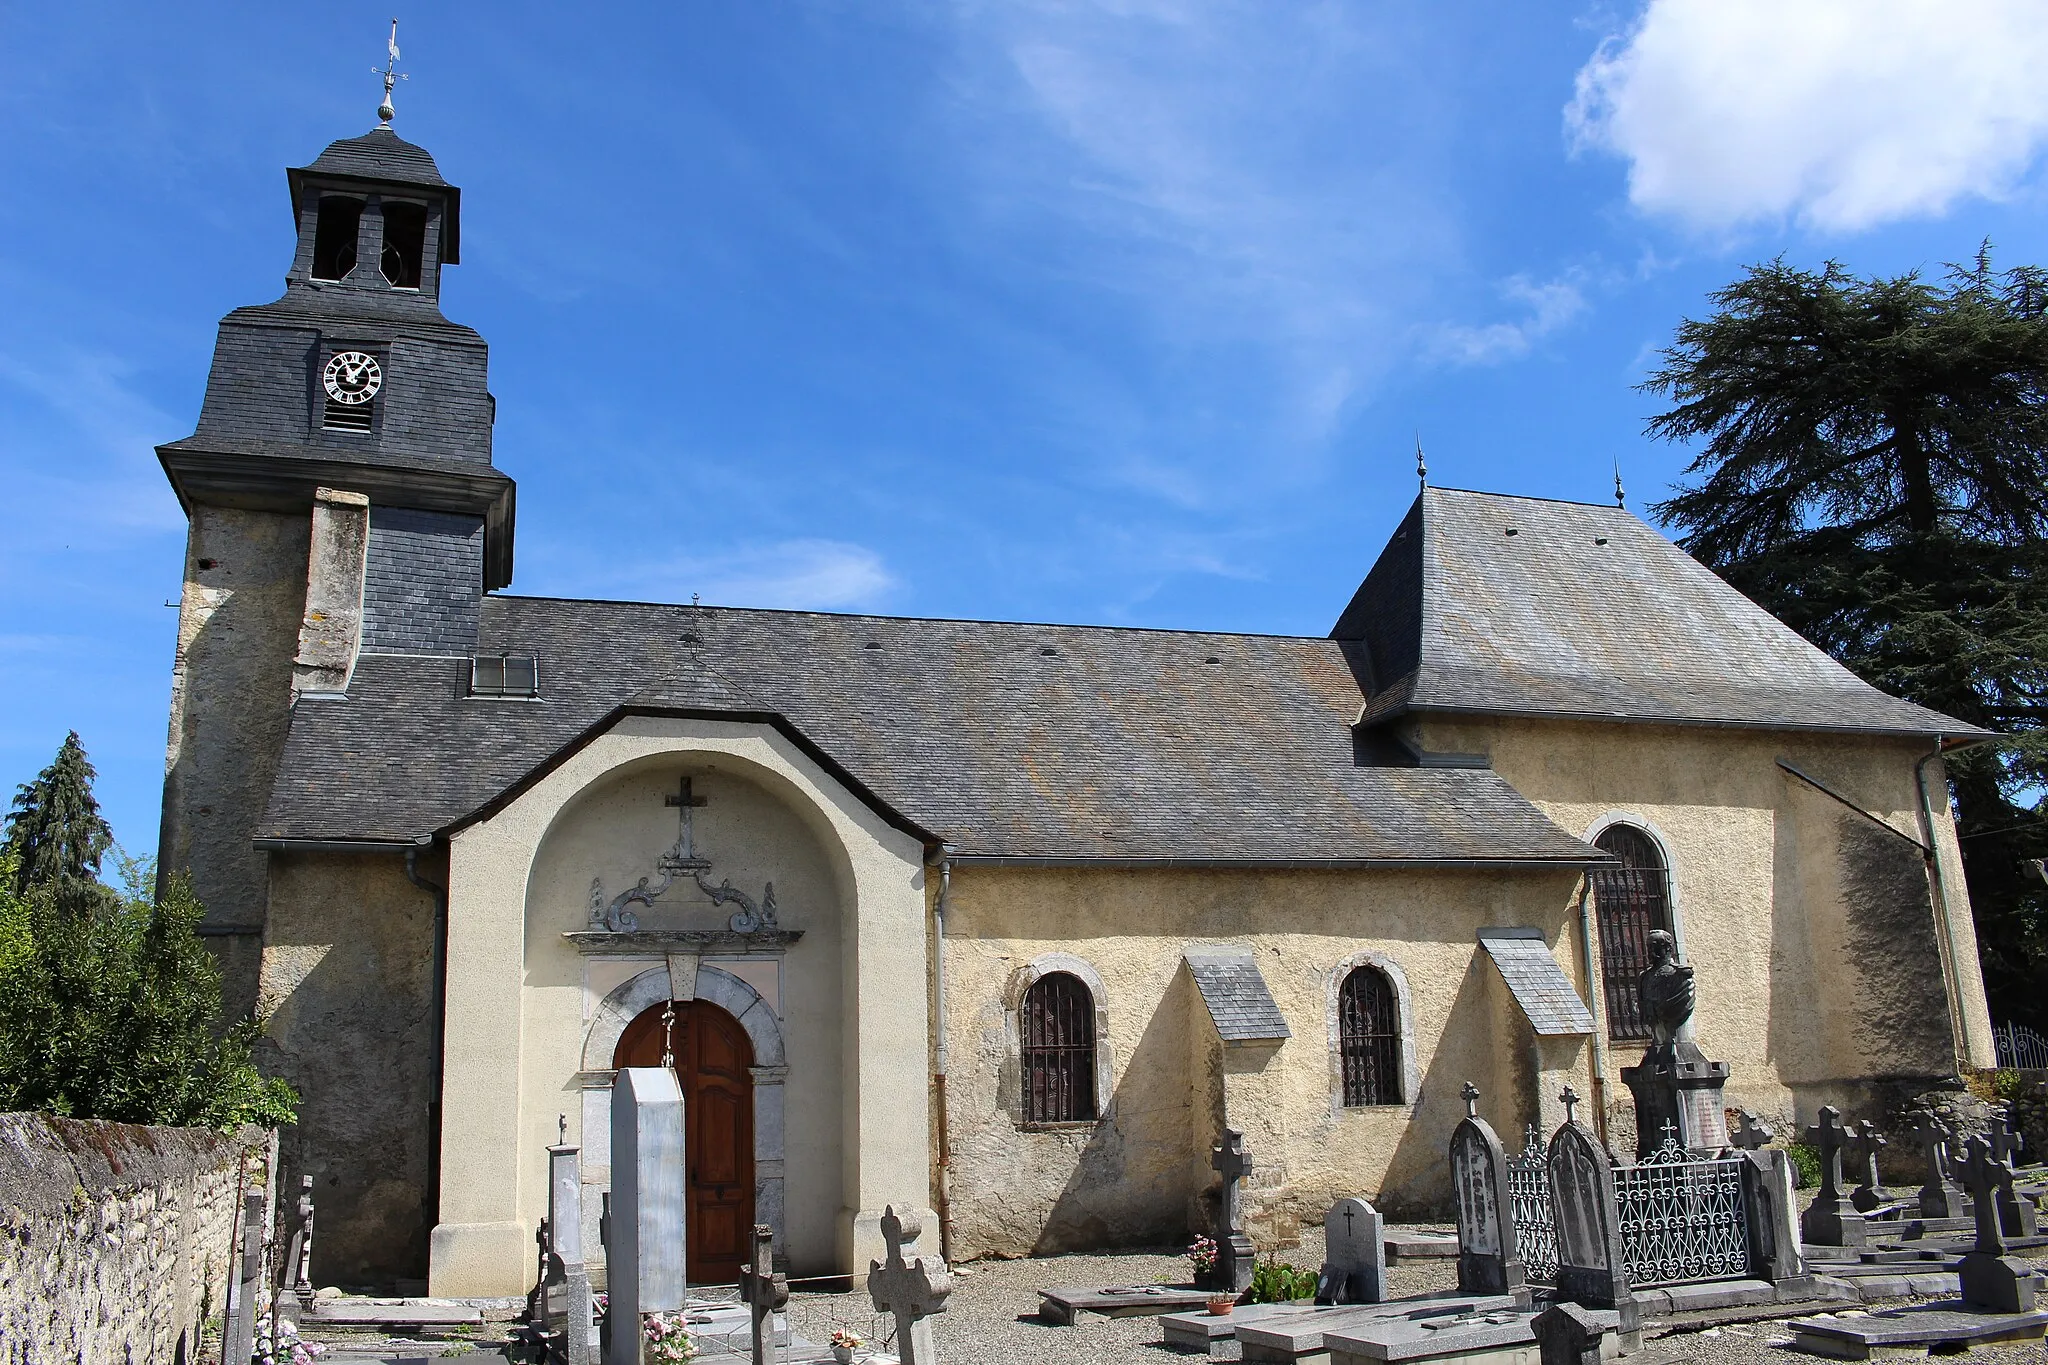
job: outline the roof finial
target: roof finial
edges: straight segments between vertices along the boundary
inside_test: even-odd
[[[1625,492],[1619,470],[1618,456],[1614,463],[1614,479],[1615,495],[1617,507],[1625,509],[1626,505],[1625,498]]]
[[[1418,429],[1416,436],[1416,470],[1421,487],[1427,488],[1427,469],[1423,449]]]
[[[391,32],[387,43],[388,61],[386,68],[373,68],[373,73],[383,76],[384,98],[377,111],[380,121],[379,127],[388,129],[395,114],[392,98],[392,93],[396,81],[407,79],[406,75],[397,72],[396,68],[400,58],[400,51],[396,41],[396,32],[398,21],[394,16],[391,22]]]

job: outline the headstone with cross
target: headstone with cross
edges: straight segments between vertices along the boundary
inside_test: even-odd
[[[1552,1137],[1547,1156],[1547,1172],[1557,1243],[1557,1298],[1591,1308],[1617,1310],[1623,1333],[1635,1332],[1640,1326],[1640,1309],[1630,1284],[1622,1241],[1612,1155],[1591,1128],[1575,1117],[1579,1096],[1567,1085],[1560,1096],[1568,1118]]]
[[[1517,1245],[1506,1152],[1495,1131],[1478,1113],[1479,1090],[1467,1080],[1460,1091],[1468,1112],[1452,1133],[1449,1150],[1451,1178],[1459,1242],[1459,1290],[1471,1294],[1527,1296],[1526,1273]]]
[[[1815,1246],[1861,1247],[1867,1244],[1868,1235],[1864,1218],[1841,1194],[1843,1149],[1851,1134],[1841,1123],[1840,1111],[1831,1105],[1820,1108],[1818,1121],[1804,1130],[1805,1141],[1817,1150],[1820,1160],[1820,1187],[1800,1221],[1803,1242]]]
[[[553,1285],[558,1309],[547,1314],[551,1330],[558,1314],[562,1325],[563,1355],[568,1365],[592,1365],[596,1354],[590,1281],[582,1243],[582,1178],[579,1146],[568,1144],[566,1115],[558,1117],[558,1143],[548,1148],[549,1158],[549,1269],[543,1289],[544,1303],[548,1285]]]
[[[906,1220],[891,1207],[886,1208],[880,1227],[888,1249],[886,1261],[872,1261],[866,1285],[876,1312],[894,1316],[897,1356],[902,1365],[935,1365],[938,1359],[929,1317],[944,1310],[945,1300],[953,1288],[953,1278],[940,1258],[917,1255],[914,1250],[922,1226],[914,1212]],[[905,1245],[914,1248],[910,1256],[904,1254]]]
[[[1217,1254],[1212,1287],[1239,1295],[1250,1287],[1256,1251],[1244,1228],[1243,1207],[1243,1183],[1253,1170],[1253,1158],[1246,1147],[1243,1133],[1235,1129],[1225,1129],[1222,1139],[1212,1146],[1211,1165],[1221,1176],[1216,1232]]]
[[[1939,1114],[1930,1112],[1920,1115],[1913,1129],[1916,1142],[1924,1157],[1928,1173],[1927,1183],[1918,1192],[1919,1214],[1926,1219],[1963,1217],[1966,1213],[1964,1195],[1954,1178],[1950,1162],[1949,1142],[1954,1130]]]
[[[2038,1212],[2032,1201],[2019,1194],[2008,1182],[2000,1190],[1998,1209],[2002,1231],[2009,1237],[2031,1237],[2039,1234]],[[2015,1129],[2008,1114],[1993,1118],[1987,1137],[1994,1156],[2010,1167],[2017,1167],[2020,1150],[2025,1146],[2023,1136]]]
[[[1860,1213],[1868,1214],[1886,1202],[1888,1197],[1882,1185],[1878,1162],[1879,1152],[1888,1142],[1871,1121],[1864,1120],[1849,1126],[1850,1137],[1845,1148],[1845,1173],[1853,1178],[1856,1186],[1850,1196],[1851,1205]]]
[[[1767,1146],[1776,1136],[1775,1129],[1748,1110],[1740,1110],[1738,1117],[1738,1124],[1731,1134],[1731,1145],[1744,1151],[1755,1152]]]
[[[1743,1195],[1748,1213],[1744,1221],[1753,1273],[1778,1285],[1804,1281],[1807,1272],[1802,1253],[1793,1164],[1787,1150],[1767,1145],[1777,1136],[1772,1128],[1745,1109],[1731,1135],[1731,1142],[1743,1155]]]
[[[1385,1295],[1386,1268],[1383,1218],[1368,1201],[1352,1196],[1333,1203],[1324,1222],[1326,1256],[1319,1279],[1316,1301],[1323,1304],[1367,1304],[1383,1302]]]
[[[2012,1191],[2013,1168],[1994,1154],[1992,1144],[1982,1136],[1968,1138],[1956,1170],[1973,1199],[1977,1236],[1974,1249],[1963,1257],[1959,1270],[1960,1292],[1967,1307],[1996,1312],[2017,1313],[2032,1311],[2040,1280],[2026,1263],[2005,1255],[2007,1248],[1998,1212],[1999,1195]]]
[[[773,1271],[773,1229],[767,1224],[756,1224],[752,1230],[753,1256],[750,1264],[742,1268],[739,1278],[739,1297],[750,1309],[752,1365],[769,1365],[773,1333],[773,1315],[787,1304],[789,1296],[787,1276]]]

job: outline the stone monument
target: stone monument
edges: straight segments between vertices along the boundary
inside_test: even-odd
[[[1468,1112],[1453,1132],[1450,1145],[1451,1173],[1459,1242],[1458,1289],[1469,1294],[1512,1295],[1526,1303],[1530,1295],[1519,1253],[1510,1199],[1507,1155],[1496,1133],[1476,1112],[1480,1091],[1468,1080],[1461,1090]]]
[[[566,1120],[559,1120],[561,1140],[549,1147],[549,1267],[542,1291],[543,1318],[552,1326],[553,1313],[546,1311],[547,1285],[557,1285],[561,1307],[563,1354],[566,1365],[595,1365],[591,1285],[582,1245],[582,1179],[579,1147],[566,1143]]]
[[[1370,1304],[1382,1302],[1385,1297],[1386,1269],[1383,1219],[1369,1202],[1363,1199],[1350,1196],[1333,1203],[1324,1222],[1326,1255],[1319,1279],[1316,1302],[1325,1305]]]
[[[1567,1085],[1561,1095],[1567,1117],[1548,1147],[1548,1174],[1557,1242],[1557,1297],[1589,1308],[1617,1310],[1620,1332],[1629,1337],[1640,1330],[1640,1310],[1627,1274],[1611,1155],[1590,1127],[1576,1119],[1577,1093]]]
[[[1254,1266],[1255,1250],[1243,1226],[1243,1181],[1252,1172],[1253,1164],[1241,1131],[1226,1128],[1222,1140],[1212,1146],[1212,1166],[1222,1177],[1216,1232],[1217,1255],[1212,1287],[1235,1294],[1243,1294],[1250,1286]]]
[[[1651,964],[1638,980],[1642,1016],[1652,1030],[1652,1042],[1637,1066],[1621,1068],[1621,1076],[1634,1097],[1637,1120],[1637,1158],[1646,1159],[1655,1148],[1667,1122],[1675,1127],[1680,1144],[1691,1151],[1719,1151],[1730,1145],[1722,1092],[1730,1072],[1729,1064],[1707,1060],[1685,1030],[1697,1000],[1692,967],[1678,963],[1674,937],[1664,930],[1652,930],[1647,937]]]
[[[1868,1214],[1887,1202],[1888,1196],[1883,1187],[1878,1162],[1879,1152],[1888,1143],[1870,1120],[1851,1125],[1851,1137],[1844,1152],[1848,1165],[1845,1173],[1853,1175],[1856,1186],[1850,1197],[1851,1204],[1859,1213]]]
[[[1964,1156],[1956,1167],[1973,1199],[1977,1234],[1973,1250],[1963,1256],[1959,1269],[1960,1291],[1966,1307],[2010,1314],[2032,1312],[2040,1280],[2027,1263],[2008,1256],[1997,1205],[2001,1195],[2011,1195],[2013,1167],[1993,1154],[1992,1144],[1982,1137],[1970,1137],[1964,1145]]]
[[[679,1311],[685,1307],[685,1219],[683,1098],[673,1071],[666,1067],[620,1068],[614,1081],[611,1124],[612,1188],[610,1204],[607,1279],[608,1298],[607,1365],[640,1365],[644,1338],[640,1320],[646,1313]]]
[[[1787,1151],[1767,1145],[1776,1137],[1773,1129],[1747,1110],[1742,1110],[1730,1141],[1745,1156],[1744,1195],[1752,1215],[1746,1220],[1751,1264],[1755,1273],[1780,1285],[1803,1282],[1808,1278],[1802,1254],[1793,1165]]]
[[[938,1356],[928,1318],[944,1310],[944,1302],[953,1290],[953,1278],[940,1258],[918,1255],[904,1256],[903,1247],[914,1246],[923,1229],[914,1212],[906,1223],[891,1206],[886,1208],[880,1226],[887,1248],[887,1261],[872,1261],[866,1285],[876,1312],[892,1315],[895,1323],[896,1353],[901,1365],[937,1365]]]
[[[1926,1112],[1919,1116],[1913,1131],[1926,1160],[1929,1177],[1918,1193],[1919,1213],[1924,1220],[1966,1217],[1964,1194],[1954,1178],[1948,1144],[1954,1130],[1938,1113]]]
[[[1804,1129],[1805,1141],[1817,1150],[1820,1160],[1820,1186],[1811,1203],[1800,1218],[1802,1241],[1813,1246],[1861,1247],[1867,1244],[1866,1220],[1841,1193],[1842,1154],[1851,1134],[1840,1123],[1840,1111],[1832,1106],[1821,1107],[1817,1123]]]
[[[742,1268],[739,1279],[739,1298],[750,1307],[751,1365],[768,1365],[772,1353],[770,1339],[773,1335],[773,1315],[787,1304],[789,1296],[787,1276],[773,1271],[773,1229],[767,1224],[756,1224],[753,1229],[753,1254],[750,1264]]]

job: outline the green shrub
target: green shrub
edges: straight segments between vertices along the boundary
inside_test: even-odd
[[[1789,1143],[1786,1147],[1798,1177],[1797,1183],[1800,1188],[1816,1188],[1821,1182],[1821,1157],[1818,1148],[1806,1143]]]
[[[1291,1267],[1270,1256],[1254,1266],[1250,1287],[1245,1297],[1247,1303],[1280,1303],[1314,1297],[1319,1279],[1314,1272]]]

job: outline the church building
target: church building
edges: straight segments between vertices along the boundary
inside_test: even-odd
[[[1568,1084],[1623,1152],[1636,1137],[1622,1076],[1649,1036],[1635,994],[1657,928],[1697,972],[1696,1045],[1731,1068],[1726,1101],[1784,1123],[1830,1102],[1858,1115],[1994,1055],[1941,756],[1979,731],[1866,686],[1622,508],[1424,487],[1385,547],[1359,546],[1359,587],[1324,637],[904,618],[514,596],[515,482],[494,466],[486,342],[441,312],[445,272],[460,261],[460,191],[386,123],[287,173],[296,242],[283,295],[224,318],[195,433],[158,449],[189,523],[169,736],[160,861],[193,876],[235,1008],[263,1021],[262,1063],[304,1096],[284,1161],[317,1181],[317,1283],[426,1282],[435,1295],[515,1295],[530,1285],[550,1145],[578,1144],[591,1226],[609,1183],[609,1091],[616,1068],[672,1060],[686,1097],[689,1277],[730,1283],[760,1221],[800,1276],[852,1273],[878,1252],[884,1206],[914,1206],[948,1259],[1186,1242],[1214,1208],[1211,1144],[1235,1128],[1254,1162],[1246,1199],[1255,1241],[1277,1246],[1341,1195],[1365,1195],[1394,1216],[1440,1214],[1448,1198],[1445,1147],[1469,1080],[1501,1132],[1557,1123]]]

